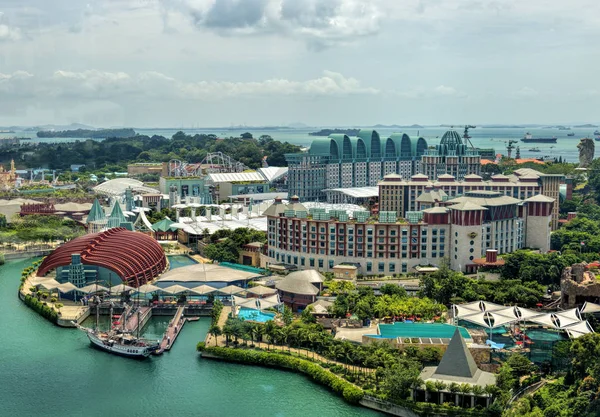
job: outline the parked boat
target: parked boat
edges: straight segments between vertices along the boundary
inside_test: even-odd
[[[534,152],[541,152],[541,150],[539,148],[535,147],[533,148],[531,148],[527,151]]]
[[[575,135],[575,133],[573,132],[571,132],[566,135],[570,137],[576,136]]]
[[[520,140],[526,143],[556,143],[557,139],[556,137],[548,138],[533,138],[533,136],[528,132],[527,132],[524,137]]]
[[[95,347],[101,350],[126,357],[142,359],[147,357],[160,349],[158,341],[152,341],[140,338],[139,335],[135,336],[125,331],[125,324],[127,320],[126,314],[121,315],[121,328],[117,329],[112,326],[110,330],[106,331],[100,331],[98,326],[99,318],[99,299],[97,299],[96,314],[96,324],[94,329],[84,327],[74,322],[75,326],[86,334],[91,344]],[[110,316],[112,319],[112,302],[110,305]],[[126,312],[131,310],[126,308]]]

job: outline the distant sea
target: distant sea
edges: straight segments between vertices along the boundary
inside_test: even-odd
[[[478,128],[470,130],[471,142],[475,147],[484,148],[494,148],[496,153],[506,154],[507,140],[519,140],[515,145],[520,146],[521,158],[560,157],[570,162],[578,162],[578,152],[577,145],[580,139],[587,137],[593,138],[594,128],[573,128],[569,130],[559,130],[555,128]],[[178,131],[181,130],[188,134],[214,134],[220,137],[238,136],[242,133],[248,131],[256,138],[264,134],[270,135],[273,139],[301,146],[308,147],[316,137],[308,135],[312,132],[321,128],[285,129],[267,129],[263,130],[250,128],[242,129],[140,129],[134,128],[137,133],[150,136],[157,135],[169,138]],[[376,129],[383,138],[395,132],[407,133],[411,137],[423,136],[427,141],[429,146],[438,144],[442,136],[450,128],[444,127],[427,127],[416,129]],[[84,138],[37,138],[36,132],[26,131],[17,131],[13,133],[0,133],[0,137],[29,137],[34,142],[44,142],[48,143],[71,142],[79,140],[88,140]],[[519,141],[528,131],[534,138],[541,137],[557,137],[557,144],[539,143],[524,143]],[[530,152],[531,148],[538,148],[541,152]],[[596,149],[596,157],[600,156],[600,149]],[[567,133],[575,133],[575,136],[568,137]],[[456,129],[462,137],[462,129]]]

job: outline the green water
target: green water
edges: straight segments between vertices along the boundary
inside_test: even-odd
[[[187,323],[171,352],[143,361],[121,358],[91,348],[84,334],[74,329],[64,329],[53,326],[28,308],[18,300],[17,294],[20,272],[31,261],[15,261],[0,267],[0,380],[0,416],[87,416],[169,417],[174,416],[221,416],[225,417],[266,416],[288,417],[297,416],[379,416],[367,409],[349,406],[324,388],[313,383],[303,376],[283,371],[231,364],[200,359],[195,351],[195,343],[204,337],[209,324],[208,319]],[[144,329],[147,337],[160,334],[169,318],[157,317]]]

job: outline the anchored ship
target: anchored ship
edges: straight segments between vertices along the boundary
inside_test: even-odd
[[[548,138],[533,138],[533,136],[528,132],[527,132],[524,137],[520,140],[526,143],[556,143],[557,139],[556,137]]]
[[[126,306],[125,310],[121,318],[122,324],[122,328],[116,330],[111,324],[111,329],[107,331],[101,331],[98,326],[99,318],[99,312],[100,302],[97,298],[96,311],[96,324],[94,329],[84,327],[74,322],[73,323],[77,328],[85,333],[93,346],[104,351],[126,357],[142,359],[147,357],[160,349],[158,341],[152,341],[140,338],[129,333],[125,330],[125,324],[127,319],[127,315],[132,308]],[[110,307],[110,316],[112,319],[112,310],[113,306],[111,302]]]

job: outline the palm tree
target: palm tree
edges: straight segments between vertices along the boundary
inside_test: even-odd
[[[233,330],[232,326],[226,324],[223,328],[222,330],[222,334],[225,335],[226,339],[226,346],[228,347],[230,339],[233,334]]]
[[[218,343],[217,337],[222,334],[223,334],[223,332],[220,327],[215,323],[213,323],[210,327],[208,332],[215,338],[215,346],[217,346],[217,341]]]
[[[434,384],[437,392],[438,390],[439,394],[439,402],[440,404],[443,403],[443,397],[444,395],[442,391],[446,390],[447,389],[447,385],[444,382],[440,381],[435,381]]]
[[[485,394],[485,389],[482,387],[478,385],[473,385],[471,390],[472,390],[473,395],[477,398],[483,396],[484,392]]]
[[[464,384],[460,384],[460,388],[459,392],[463,395],[461,403],[464,407],[464,403],[466,398],[472,391],[472,387],[471,385],[467,383],[462,383]]]
[[[448,388],[451,393],[455,394],[455,399],[454,397],[455,403],[456,406],[457,404],[457,400],[458,394],[460,391],[460,385],[454,382],[452,382],[449,386]]]

